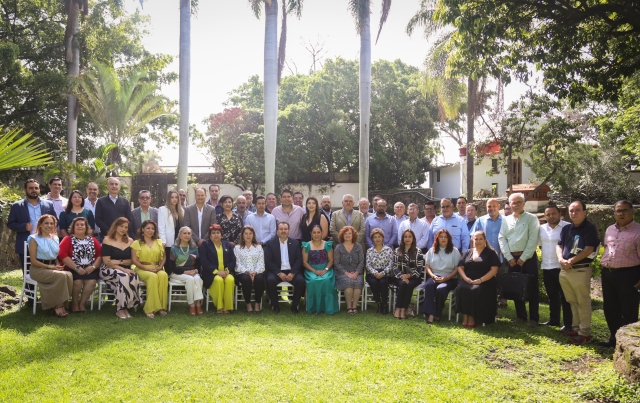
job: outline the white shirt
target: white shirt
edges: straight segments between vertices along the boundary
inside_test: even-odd
[[[399,224],[398,229],[398,243],[402,238],[402,234],[405,230],[410,229],[413,231],[416,237],[416,244],[418,249],[422,249],[427,248],[427,245],[429,237],[429,231],[430,225],[424,221],[417,218],[413,222],[409,219],[403,221]]]
[[[91,202],[87,197],[84,202],[84,206],[83,207],[91,211],[95,218],[95,204]],[[94,234],[98,234],[100,233],[100,229],[97,225],[94,225]],[[97,200],[96,198],[96,202],[97,204]]]
[[[556,247],[559,241],[562,228],[570,223],[563,220],[561,220],[555,228],[551,228],[549,224],[546,223],[540,226],[540,235],[538,244],[541,248],[542,253],[542,258],[541,269],[545,270],[562,268],[557,258]]]
[[[283,243],[279,238],[281,257],[281,271],[290,271],[291,269],[288,253],[288,239]]]
[[[204,205],[203,208],[198,208],[196,204],[196,207],[198,211],[198,236],[201,240],[202,238],[202,234],[201,232],[202,224],[203,213]]]
[[[256,234],[256,241],[263,244],[273,238],[276,234],[276,220],[271,214],[264,212],[261,217],[258,213],[250,214],[246,219],[245,225],[249,225],[253,227]]]

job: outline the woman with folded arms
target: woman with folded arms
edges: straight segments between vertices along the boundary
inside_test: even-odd
[[[473,236],[474,248],[469,248],[461,258],[458,264],[458,273],[461,279],[456,290],[456,312],[463,314],[462,327],[474,328],[476,323],[494,323],[497,309],[497,283],[496,276],[500,262],[496,252],[488,245],[484,231],[476,231]]]
[[[64,211],[60,212],[59,222],[59,226],[61,237],[69,236],[68,231],[74,218],[79,217],[83,217],[87,219],[91,229],[95,228],[95,220],[93,212],[88,209],[84,208],[84,195],[78,190],[73,190],[70,195],[68,203]]]
[[[146,301],[143,309],[148,318],[154,318],[156,312],[162,316],[167,315],[168,277],[167,273],[163,270],[166,260],[165,251],[162,240],[158,238],[158,232],[156,223],[151,220],[145,220],[138,231],[138,239],[133,242],[131,246],[131,257],[134,267],[135,272],[146,285]]]
[[[210,238],[203,243],[199,248],[199,254],[202,270],[202,277],[204,282],[204,286],[212,296],[213,302],[217,309],[217,315],[228,314],[233,309],[233,296],[235,284],[234,273],[235,275],[236,261],[233,247],[230,242],[223,240],[223,231],[221,225],[214,224],[209,227]]]
[[[177,191],[172,189],[168,191],[165,206],[161,206],[158,210],[158,237],[161,239],[166,257],[170,255],[170,250],[178,236],[179,229],[184,225],[184,213],[180,201],[180,197]],[[169,267],[170,271],[172,268],[173,262],[168,259],[166,263]]]
[[[101,253],[102,247],[98,240],[92,236],[93,230],[89,225],[88,219],[81,217],[75,217],[69,228],[69,235],[64,238],[60,244],[59,260],[62,261],[67,269],[72,271],[73,279],[72,304],[71,313],[85,313],[87,301],[95,289],[97,281],[99,277],[99,268],[102,262]]]
[[[114,221],[103,241],[102,248],[102,264],[100,268],[100,278],[115,292],[116,306],[116,316],[123,319],[132,317],[128,310],[129,309],[135,308],[141,304],[140,287],[140,279],[134,270],[131,269],[132,261],[131,245],[134,241],[128,235],[129,222],[127,218],[121,217]]]
[[[183,284],[187,293],[187,301],[190,307],[190,315],[203,315],[203,310],[201,305],[203,298],[202,288],[203,283],[196,266],[199,254],[197,246],[191,238],[192,233],[190,228],[185,226],[179,229],[179,234],[170,251],[170,260],[175,263],[171,267],[170,280]]]
[[[450,291],[455,290],[458,281],[455,277],[457,273],[457,265],[460,260],[460,252],[454,247],[452,237],[448,230],[443,229],[436,232],[434,244],[427,253],[425,259],[425,270],[428,277],[424,289],[425,293],[424,308],[427,323],[433,323],[434,320],[439,322],[444,305]]]
[[[265,288],[265,279],[264,277],[265,265],[263,248],[257,243],[254,229],[250,226],[245,226],[242,230],[239,242],[234,248],[234,252],[236,257],[236,280],[241,284],[246,305],[247,312],[261,312],[261,303]],[[253,309],[251,305],[251,293],[252,287],[255,291],[255,304]]]
[[[403,232],[400,246],[396,249],[394,274],[396,279],[397,292],[396,307],[394,315],[397,319],[406,319],[406,310],[411,300],[414,289],[422,282],[424,270],[424,258],[421,252],[416,245],[416,238],[414,233],[410,228]]]
[[[357,314],[357,306],[364,284],[364,253],[361,244],[357,243],[357,231],[352,226],[344,226],[339,233],[339,243],[334,252],[334,268],[336,280],[336,285],[339,291],[344,292],[347,306],[347,312],[354,315]]]
[[[30,277],[38,282],[41,304],[43,310],[53,309],[52,313],[58,317],[67,317],[68,313],[64,306],[68,301],[73,289],[73,276],[69,271],[65,271],[63,266],[59,264],[58,258],[59,250],[59,239],[57,233],[56,217],[45,213],[39,219],[36,225],[36,233],[28,236],[29,252],[31,265],[30,270]]]
[[[386,314],[389,312],[388,301],[389,283],[391,281],[390,275],[394,267],[394,251],[388,246],[384,245],[384,232],[381,228],[376,228],[371,231],[370,236],[374,246],[367,250],[366,261],[367,273],[366,280],[373,292],[374,300],[377,304],[377,313]]]

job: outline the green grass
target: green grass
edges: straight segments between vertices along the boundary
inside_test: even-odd
[[[611,361],[612,349],[600,349],[594,345],[572,346],[555,329],[535,328],[510,324],[506,318],[491,326],[469,330],[447,321],[431,326],[418,319],[399,321],[388,315],[383,317],[372,312],[351,316],[342,312],[333,316],[300,314],[295,316],[285,309],[281,315],[235,312],[222,318],[210,312],[202,317],[189,317],[186,304],[176,304],[168,316],[151,320],[144,317],[140,310],[131,321],[115,318],[113,307],[60,319],[39,311],[34,317],[28,309],[0,314],[0,400],[4,402],[85,401],[102,402],[163,401],[187,401],[306,402],[310,401],[401,402],[511,402],[640,401],[640,389],[628,385],[618,378]],[[601,339],[607,335],[602,310],[593,312],[595,335]],[[20,286],[20,272],[0,272],[0,283]],[[511,307],[500,312],[507,317],[515,316]],[[549,315],[545,306],[541,306],[542,321]]]

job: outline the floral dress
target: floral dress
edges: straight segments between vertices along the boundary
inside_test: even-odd
[[[224,212],[216,216],[216,218],[218,223],[221,227],[223,231],[222,234],[222,239],[234,243],[238,243],[238,239],[240,234],[243,227],[242,221],[239,215],[235,213],[232,214],[231,218],[228,218]]]

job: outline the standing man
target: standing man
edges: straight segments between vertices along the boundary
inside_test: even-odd
[[[59,218],[61,212],[65,210],[68,202],[68,199],[60,195],[63,189],[62,180],[58,177],[54,177],[49,180],[49,184],[50,192],[44,196],[44,200],[50,201],[53,204],[56,218]]]
[[[289,190],[283,190],[280,197],[281,201],[281,205],[273,209],[272,214],[276,220],[277,224],[284,222],[288,223],[288,236],[299,241],[302,237],[300,229],[300,225],[301,219],[304,214],[304,210],[300,207],[293,204],[292,192]]]
[[[543,283],[547,294],[549,298],[549,309],[550,317],[549,321],[541,324],[548,326],[560,326],[560,312],[562,307],[563,321],[564,325],[560,333],[567,334],[572,331],[572,313],[571,306],[566,300],[560,283],[561,265],[556,251],[560,239],[562,228],[569,224],[569,223],[561,219],[560,211],[556,205],[548,205],[545,209],[545,215],[546,223],[540,226],[539,247],[540,245],[542,259],[541,266],[543,277]]]
[[[321,213],[327,218],[327,222],[331,223],[331,218],[333,214],[333,212],[331,204],[331,200],[330,196],[326,195],[324,195],[321,200]]]
[[[467,216],[466,215],[467,200],[464,196],[460,196],[457,200],[456,205],[458,211],[457,214],[466,220]]]
[[[398,202],[394,204],[394,219],[396,220],[396,224],[399,226],[402,222],[408,219],[409,218],[405,215],[406,209],[404,203],[400,202]]]
[[[304,196],[302,192],[298,191],[297,191],[293,193],[293,204],[304,209]]]
[[[429,225],[429,228],[436,216],[436,211],[435,202],[431,201],[427,201],[424,206],[424,217],[420,219],[424,221]]]
[[[198,247],[206,240],[209,239],[209,229],[212,225],[217,223],[216,218],[215,208],[210,205],[206,204],[206,191],[204,187],[195,188],[195,195],[196,203],[189,205],[184,209],[184,226],[191,228],[191,237]]]
[[[603,308],[606,321],[610,331],[610,338],[597,344],[606,347],[614,347],[616,343],[616,334],[619,328],[638,321],[638,293],[636,287],[640,287],[640,224],[634,221],[634,209],[630,201],[622,200],[615,203],[614,210],[616,223],[607,228],[604,240],[604,252],[600,261],[602,269]]]
[[[509,216],[509,215],[513,214],[513,212],[510,204],[507,202],[504,207],[504,214],[505,216]]]
[[[270,214],[271,214],[274,209],[276,208],[277,204],[277,198],[275,194],[273,193],[268,193],[266,196],[266,206],[265,211]]]
[[[476,229],[477,217],[477,209],[476,205],[472,203],[473,204],[467,204],[466,209],[466,222],[468,230],[470,234],[470,238],[472,236]]]
[[[266,207],[266,200],[264,196],[258,196],[255,203],[256,209],[256,213],[249,215],[246,220],[245,225],[249,225],[253,227],[256,235],[256,240],[260,245],[264,245],[276,235],[276,221],[273,215],[266,213],[265,209]]]
[[[218,200],[220,195],[220,189],[219,185],[215,184],[210,184],[209,189],[210,198],[207,202],[208,205],[214,207],[215,211],[215,215],[220,214],[223,212],[223,207],[218,204]]]
[[[361,198],[359,201],[359,211],[362,213],[365,220],[374,214],[373,212],[370,212],[370,204],[368,199],[366,198]]]
[[[294,291],[291,310],[293,314],[299,313],[298,307],[301,296],[304,295],[306,283],[302,271],[302,255],[300,245],[298,241],[289,237],[289,224],[286,222],[278,222],[277,233],[278,237],[273,238],[264,245],[265,262],[266,272],[266,290],[271,302],[273,313],[280,313],[278,301],[277,286],[280,282],[288,282],[293,285]],[[290,191],[288,198],[292,199]]]
[[[252,213],[247,210],[247,201],[245,197],[243,196],[238,196],[236,199],[236,206],[232,211],[239,215],[242,221],[243,225],[245,225],[246,219],[249,214],[251,214]]]
[[[572,319],[572,331],[568,334],[572,336],[570,342],[574,344],[580,344],[591,341],[591,318],[592,314],[590,290],[592,272],[591,263],[596,257],[600,243],[596,227],[586,219],[587,212],[585,203],[581,201],[576,201],[570,204],[569,211],[572,223],[562,228],[560,240],[556,248],[557,256],[562,268],[559,277],[559,281],[567,301],[571,305]],[[636,302],[638,298],[636,293]]]
[[[365,247],[365,230],[366,232],[365,220],[361,212],[354,209],[354,197],[350,194],[344,194],[342,201],[343,209],[340,210],[333,213],[330,223],[330,234],[333,239],[335,245],[337,245],[339,241],[339,234],[341,229],[346,226],[352,226],[356,231],[358,236],[357,241],[361,246]]]
[[[400,224],[398,230],[398,240],[402,239],[402,233],[407,229],[413,230],[416,238],[417,248],[421,250],[424,255],[429,249],[431,245],[428,245],[429,233],[429,226],[422,220],[418,219],[419,209],[417,204],[411,203],[408,208],[409,218]]]
[[[380,228],[384,234],[383,244],[392,248],[397,242],[397,223],[394,217],[391,216],[386,213],[387,203],[385,199],[379,199],[376,204],[376,215],[368,218],[365,223],[366,232],[365,233],[365,242],[369,248],[373,247],[373,243],[370,237],[371,231],[375,228]]]
[[[253,194],[251,190],[247,189],[245,190],[244,190],[242,195],[245,197],[247,206],[246,208],[248,212],[255,213],[256,211],[256,207],[253,203]]]
[[[130,206],[127,200],[119,196],[120,186],[121,188],[120,182],[117,178],[112,177],[107,180],[108,195],[98,199],[95,210],[95,220],[96,224],[100,229],[101,236],[106,236],[111,226],[116,219],[122,217],[127,218],[131,224],[132,219]]]
[[[515,271],[530,275],[528,284],[529,306],[529,326],[537,326],[539,321],[539,291],[537,267],[538,261],[536,250],[538,244],[539,230],[539,223],[536,216],[525,211],[525,199],[523,193],[512,193],[508,198],[514,214],[503,218],[499,238],[500,248],[509,265],[509,272]],[[513,322],[527,322],[527,309],[524,301],[514,301],[517,317]]]
[[[374,214],[376,214],[377,210],[377,202],[383,198],[379,195],[375,195],[373,198],[372,203],[372,205],[369,211],[370,212]]]
[[[187,194],[185,190],[183,189],[179,189],[178,192],[179,199],[182,209],[183,209],[186,207],[187,203]]]
[[[147,220],[152,220],[156,223],[158,223],[158,209],[154,207],[151,207],[151,193],[147,190],[140,190],[138,197],[139,207],[132,210],[131,217],[131,223],[129,226],[129,236],[133,239],[137,239],[137,233],[142,223]]]
[[[84,207],[92,212],[95,219],[95,208],[98,198],[99,192],[99,188],[97,184],[91,181],[86,188],[86,193],[87,197],[85,198]],[[101,242],[102,238],[99,227],[95,224],[94,232],[93,236]]]
[[[10,210],[7,225],[12,231],[16,232],[15,252],[19,257],[21,267],[24,263],[24,245],[29,235],[36,232],[37,223],[41,216],[45,214],[49,214],[57,217],[54,209],[54,205],[49,201],[44,199],[40,199],[40,190],[39,183],[34,179],[27,179],[24,184],[25,198],[12,204]]]
[[[497,199],[493,198],[488,199],[486,204],[487,214],[477,219],[475,231],[484,231],[488,243],[496,252],[499,258],[501,264],[498,268],[497,279],[498,277],[498,295],[500,295],[500,277],[508,273],[508,264],[503,255],[500,248],[499,235],[503,219],[503,216],[499,213],[500,205]],[[499,298],[498,307],[507,308],[507,300],[503,298]]]
[[[469,247],[470,238],[465,219],[453,212],[453,204],[450,198],[443,198],[441,202],[442,215],[438,216],[434,218],[429,229],[429,236],[428,245],[433,245],[436,233],[442,229],[447,229],[451,235],[454,246],[458,249],[461,254],[464,254]]]

